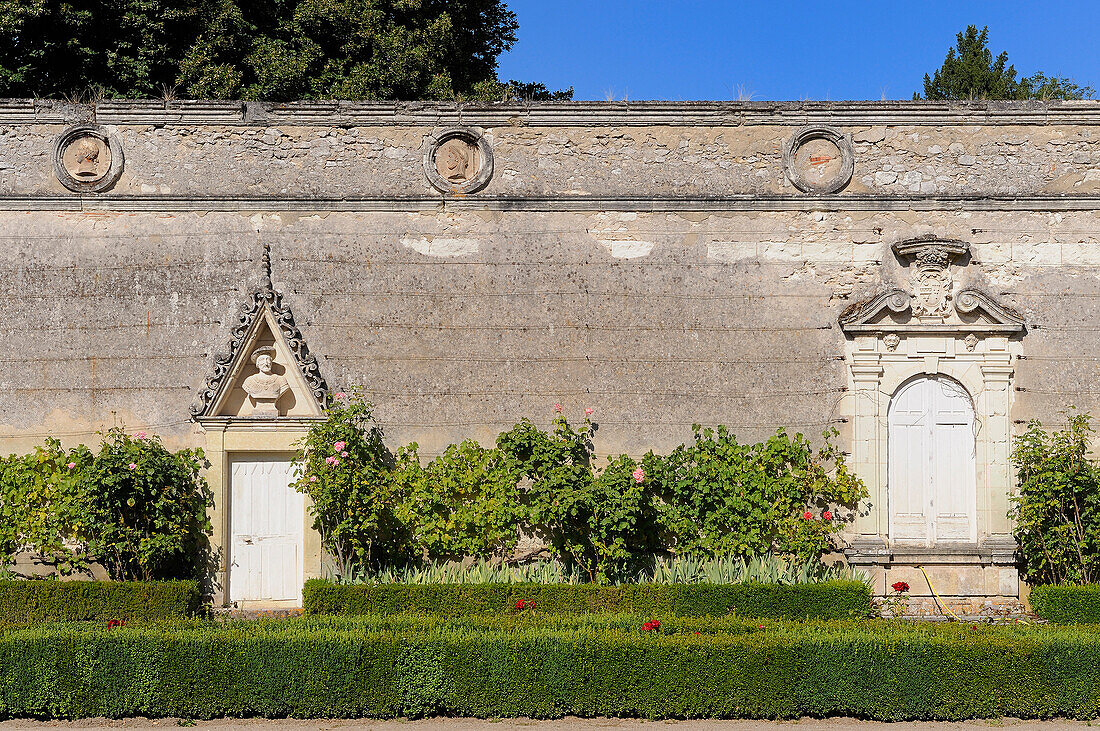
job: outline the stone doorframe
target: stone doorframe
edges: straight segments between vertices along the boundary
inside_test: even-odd
[[[290,455],[297,451],[311,424],[318,419],[311,417],[255,420],[221,417],[199,418],[205,433],[205,454],[211,464],[206,477],[216,501],[209,513],[213,531],[210,542],[219,550],[218,561],[213,583],[215,607],[223,605],[229,597],[228,574],[231,545],[231,463],[235,457],[247,455]],[[306,495],[306,509],[302,517],[306,528],[304,532],[303,565],[305,580],[320,577],[322,572],[322,549],[319,532],[309,529],[312,520],[309,511],[311,502]]]
[[[1022,318],[977,289],[957,289],[950,268],[954,259],[969,257],[968,243],[924,236],[893,245],[898,258],[913,259],[909,287],[889,289],[870,300],[852,306],[840,317],[840,326],[845,335],[851,397],[852,467],[866,484],[869,495],[853,525],[846,554],[849,564],[866,567],[876,581],[876,593],[885,594],[891,566],[940,565],[946,585],[960,564],[991,569],[977,572],[968,592],[945,592],[1001,595],[1016,588],[996,567],[1013,565],[1015,544],[1008,515],[1010,494],[1014,486],[1010,460],[1013,357],[1019,353],[1024,326]],[[888,410],[892,399],[904,382],[921,375],[950,377],[964,386],[973,400],[976,422],[977,542],[925,546],[893,542],[890,533],[888,474]]]
[[[328,385],[322,376],[318,360],[310,351],[281,292],[272,287],[270,245],[263,247],[261,283],[242,304],[231,332],[227,350],[214,356],[211,371],[191,408],[191,418],[202,427],[206,441],[205,452],[210,464],[206,476],[214,497],[214,504],[209,513],[213,529],[212,543],[217,555],[218,564],[213,577],[214,605],[222,605],[228,597],[228,563],[231,534],[231,462],[235,456],[265,454],[287,455],[297,452],[311,425],[324,419],[324,410],[328,402]],[[250,406],[247,399],[253,397],[245,374],[255,369],[257,350],[263,350],[284,370],[283,389],[276,391],[267,409]],[[303,517],[304,529],[303,570],[306,579],[320,576],[322,569],[322,548],[319,534],[311,529],[310,502],[307,495]],[[283,397],[293,397],[293,406],[277,407]]]

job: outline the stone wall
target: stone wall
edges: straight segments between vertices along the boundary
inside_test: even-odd
[[[920,233],[962,239],[973,248],[959,284],[980,287],[1024,314],[1029,328],[1015,374],[1013,420],[1057,420],[1066,405],[1095,408],[1100,274],[1096,188],[1100,162],[1092,127],[1100,118],[1099,105],[767,104],[566,104],[501,107],[105,103],[96,108],[16,101],[0,104],[0,241],[5,352],[0,360],[0,450],[22,452],[52,433],[70,442],[95,440],[93,432],[116,423],[159,431],[179,445],[202,443],[187,411],[233,323],[235,310],[260,278],[261,245],[271,244],[275,287],[283,291],[330,385],[366,387],[393,443],[418,440],[428,455],[465,436],[488,440],[523,415],[548,423],[555,400],[576,418],[585,405],[595,408],[600,451],[666,449],[689,437],[691,423],[726,423],[751,440],[784,426],[815,434],[847,419],[844,337],[835,323],[842,309],[907,275],[889,245]],[[852,138],[855,172],[845,189],[831,195],[802,194],[784,176],[783,143],[806,123],[826,123]],[[119,138],[126,166],[110,191],[83,195],[64,189],[53,169],[53,141],[72,124],[94,122]],[[434,131],[458,124],[483,132],[495,158],[494,174],[483,191],[458,197],[437,192],[424,176],[424,144]]]

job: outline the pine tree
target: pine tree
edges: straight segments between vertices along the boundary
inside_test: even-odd
[[[970,24],[965,31],[957,34],[955,47],[949,49],[943,65],[932,76],[924,75],[924,95],[915,92],[914,99],[939,100],[969,100],[1078,99],[1091,98],[1095,91],[1090,86],[1080,86],[1065,77],[1048,77],[1040,71],[1017,82],[1015,67],[1009,64],[1007,52],[1001,52],[995,59],[988,47],[988,26],[981,30]]]

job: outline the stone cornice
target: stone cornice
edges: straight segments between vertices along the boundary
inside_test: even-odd
[[[690,196],[583,196],[574,195],[514,196],[474,195],[466,197],[434,196],[217,196],[96,194],[92,195],[0,195],[0,211],[119,211],[123,212],[262,211],[407,212],[446,210],[478,210],[532,212],[581,212],[604,211],[652,212],[827,211],[1100,211],[1100,195],[1037,194],[1033,195],[901,196],[842,194],[810,195],[747,194],[716,197]]]
[[[0,99],[0,124],[74,124],[88,122],[116,125],[340,126],[410,126],[430,128],[461,125],[486,127],[521,126],[545,127],[694,126],[733,127],[751,125],[799,126],[825,123],[838,126],[911,125],[1100,125],[1100,101],[1040,102],[916,102],[912,101],[768,102],[599,102],[591,101],[532,103],[324,102],[267,103],[234,101],[105,100],[93,105],[78,105],[60,101],[21,99]]]

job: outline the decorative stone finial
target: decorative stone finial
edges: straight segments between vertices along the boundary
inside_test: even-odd
[[[261,289],[266,292],[273,290],[271,274],[270,244],[266,241],[263,245]]]

